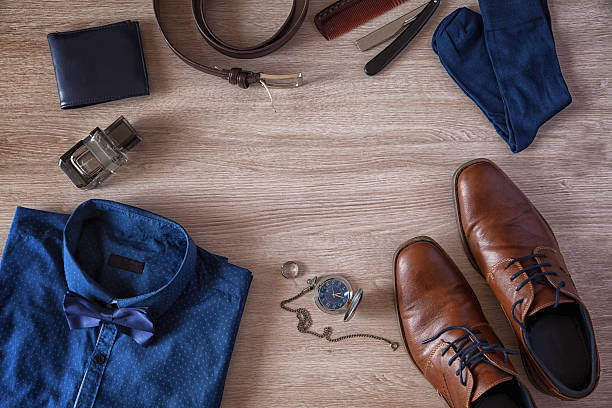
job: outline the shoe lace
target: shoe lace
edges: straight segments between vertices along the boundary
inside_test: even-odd
[[[561,289],[566,285],[565,281],[561,281],[555,288],[544,276],[549,275],[557,276],[557,273],[552,271],[542,271],[541,267],[549,267],[552,265],[547,262],[543,263],[539,263],[539,258],[546,258],[547,256],[543,254],[533,254],[513,259],[505,265],[505,269],[507,269],[514,264],[522,262],[526,260],[533,260],[536,262],[523,268],[511,276],[510,280],[512,281],[523,273],[527,273],[528,277],[517,286],[516,291],[518,291],[529,282],[533,284],[542,284],[555,289],[555,303],[553,307],[556,308],[559,304]],[[511,308],[511,315],[514,321],[525,331],[527,330],[526,326],[521,322],[518,319],[515,314],[515,310],[517,306],[523,303],[524,297],[514,302]]]
[[[504,364],[508,359],[508,355],[513,354],[518,354],[518,352],[504,348],[498,344],[489,344],[487,340],[481,339],[476,336],[481,333],[478,329],[473,331],[463,326],[450,326],[441,330],[434,336],[423,341],[422,344],[428,343],[437,339],[445,333],[451,330],[462,330],[466,333],[451,342],[440,340],[448,344],[441,354],[444,356],[452,347],[456,353],[448,360],[448,365],[451,366],[455,360],[459,359],[460,363],[456,373],[460,380],[460,382],[463,386],[467,386],[467,374],[463,374],[466,368],[471,369],[479,363],[484,362],[493,365],[495,365],[485,358],[485,354],[500,352],[504,354]]]

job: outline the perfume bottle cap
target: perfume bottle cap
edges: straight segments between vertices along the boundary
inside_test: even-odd
[[[104,130],[104,132],[113,142],[119,149],[128,151],[130,150],[143,140],[141,138],[128,121],[121,115],[119,118]]]

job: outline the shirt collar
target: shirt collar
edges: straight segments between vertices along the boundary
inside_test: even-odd
[[[90,299],[108,303],[115,303],[119,307],[149,307],[152,314],[157,317],[163,314],[177,299],[183,291],[188,282],[195,277],[197,248],[189,235],[179,224],[158,215],[130,206],[110,201],[93,199],[82,203],[70,216],[65,226],[63,234],[63,258],[64,268],[68,289]],[[162,286],[150,292],[127,298],[116,298],[104,288],[99,285],[78,263],[74,255],[80,236],[84,221],[97,216],[101,212],[105,212],[106,217],[116,214],[128,215],[128,219],[136,226],[140,223],[153,221],[167,228],[174,229],[184,237],[185,241],[183,257],[179,267],[169,280]]]

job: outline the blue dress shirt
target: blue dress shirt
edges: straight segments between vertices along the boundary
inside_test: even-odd
[[[251,272],[228,263],[226,258],[209,253],[196,246],[185,230],[175,222],[143,210],[110,201],[90,200],[80,205],[70,216],[18,207],[16,212],[0,265],[0,407],[217,407],[220,403],[229,362],[251,280]],[[128,307],[147,307],[155,323],[155,335],[146,346],[140,345],[110,322],[93,328],[70,330],[61,304],[67,289],[95,302],[121,308]]]

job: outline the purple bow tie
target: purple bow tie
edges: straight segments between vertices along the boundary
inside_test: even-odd
[[[134,308],[111,308],[91,301],[69,290],[65,294],[63,306],[70,329],[80,329],[100,326],[102,322],[110,323],[116,325],[117,329],[131,337],[139,344],[144,345],[153,337],[154,331],[154,323],[146,307]]]

